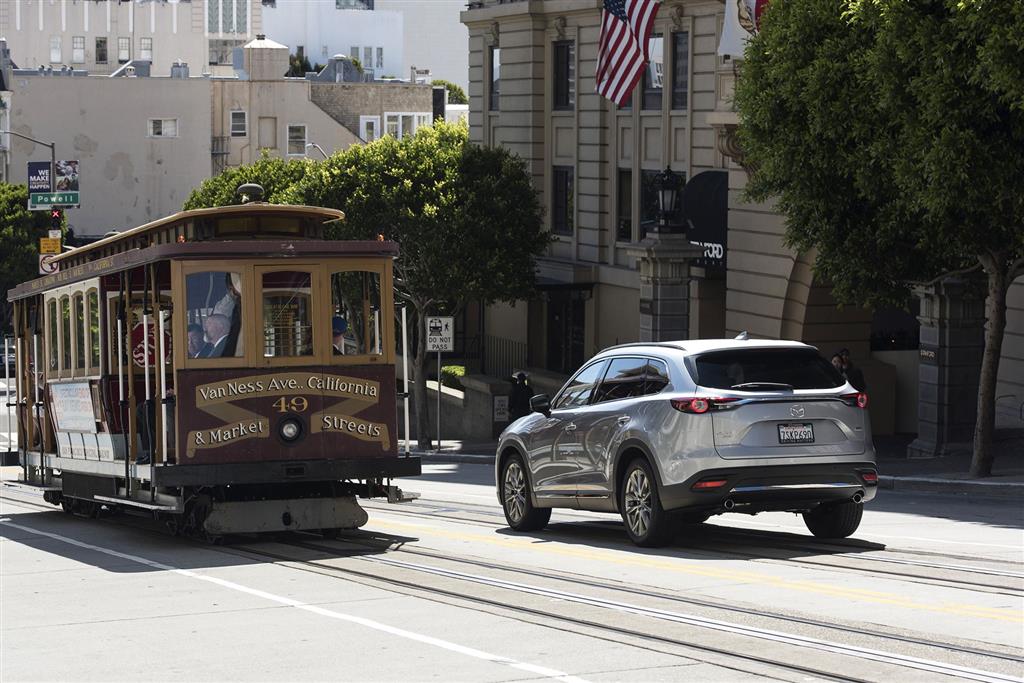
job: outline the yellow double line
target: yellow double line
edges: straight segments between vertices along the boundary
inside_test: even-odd
[[[940,604],[919,602],[891,593],[805,581],[795,581],[761,573],[733,569],[717,566],[713,568],[702,567],[679,558],[668,560],[641,555],[583,549],[522,538],[505,538],[440,529],[431,526],[373,518],[372,526],[478,544],[484,544],[519,550],[529,550],[549,554],[621,565],[656,569],[690,575],[729,580],[843,598],[916,610],[1018,623],[1024,623],[1024,616],[1019,608],[995,608],[976,605],[953,603]]]

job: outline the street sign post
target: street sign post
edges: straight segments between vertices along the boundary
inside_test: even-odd
[[[441,449],[440,429],[441,419],[441,352],[454,351],[454,333],[455,329],[454,318],[449,316],[435,316],[426,318],[427,326],[427,351],[437,351],[437,451]]]

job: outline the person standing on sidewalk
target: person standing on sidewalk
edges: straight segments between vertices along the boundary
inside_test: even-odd
[[[838,351],[843,363],[843,372],[852,386],[860,392],[867,392],[867,387],[863,373],[859,368],[855,366],[850,358],[850,352],[846,347]]]
[[[520,371],[514,375],[513,381],[514,385],[511,392],[509,402],[509,409],[511,421],[514,421],[530,413],[530,399],[532,396],[532,389],[528,383],[528,377],[526,373]]]

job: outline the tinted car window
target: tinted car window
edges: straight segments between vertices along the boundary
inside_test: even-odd
[[[759,383],[788,385],[795,389],[828,389],[842,386],[845,381],[832,365],[812,349],[750,349],[712,352],[699,355],[693,362],[692,366],[695,370],[697,384],[704,387],[724,389],[737,388],[744,389],[743,385],[750,385],[748,389],[755,390],[766,388],[754,386]]]
[[[602,360],[585,368],[574,377],[566,387],[556,401],[554,409],[569,408],[584,405],[588,403],[594,391],[601,379],[608,364],[608,360]]]
[[[669,383],[668,369],[664,362],[657,360],[649,360],[646,369],[644,391],[644,395],[655,394],[663,390]]]
[[[610,401],[640,396],[644,394],[646,360],[638,358],[616,358],[611,361],[607,372],[599,388],[595,402]]]

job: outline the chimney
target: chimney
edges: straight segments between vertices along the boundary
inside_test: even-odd
[[[188,64],[179,59],[171,66],[171,70],[170,74],[171,78],[180,79],[189,79],[189,69]]]

